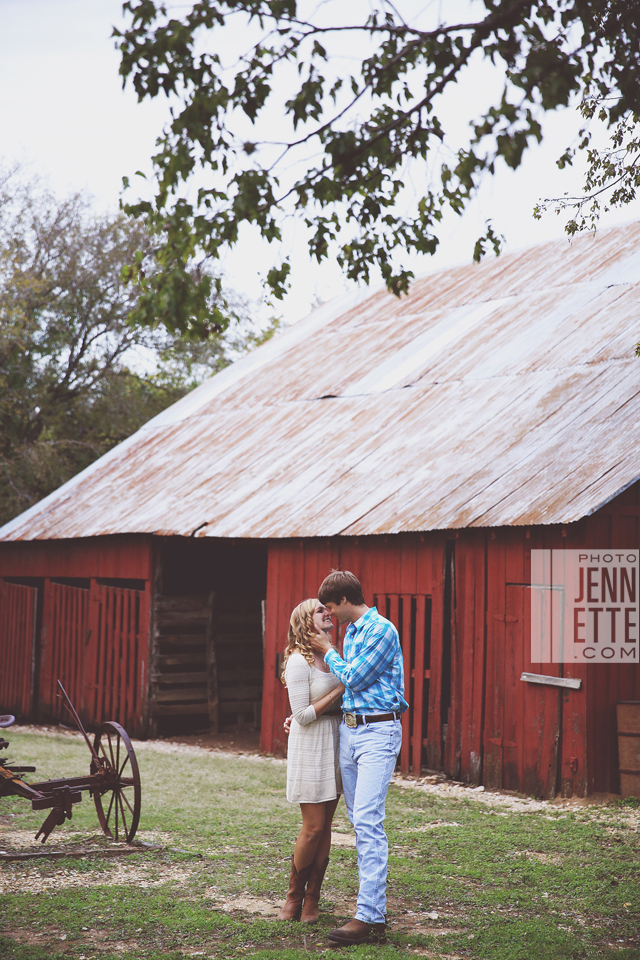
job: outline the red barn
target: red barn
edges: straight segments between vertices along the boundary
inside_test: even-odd
[[[399,625],[410,701],[401,760],[404,770],[442,769],[457,779],[544,796],[619,789],[615,702],[640,698],[639,665],[532,663],[530,658],[531,548],[639,548],[640,361],[632,354],[639,330],[640,225],[632,225],[434,274],[417,282],[401,301],[383,291],[326,305],[198,388],[68,483],[0,530],[0,709],[28,717],[62,717],[53,682],[60,676],[88,724],[113,717],[141,736],[210,722],[216,728],[261,724],[262,750],[281,752],[285,694],[277,676],[291,608],[310,595],[333,566],[351,569],[361,577],[367,598]]]

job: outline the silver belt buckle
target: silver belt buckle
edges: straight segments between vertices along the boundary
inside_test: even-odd
[[[356,714],[348,712],[344,714],[344,721],[347,726],[354,729],[357,725]]]

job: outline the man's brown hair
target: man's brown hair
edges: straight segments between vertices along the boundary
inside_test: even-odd
[[[318,598],[323,605],[329,602],[340,604],[344,597],[348,602],[356,606],[365,604],[361,584],[354,574],[348,571],[332,570],[330,574],[324,579],[318,591]]]

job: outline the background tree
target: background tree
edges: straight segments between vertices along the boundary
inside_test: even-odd
[[[130,326],[127,319],[137,302],[137,291],[121,279],[122,270],[136,255],[149,274],[155,269],[154,239],[141,222],[122,216],[97,216],[86,197],[76,195],[59,200],[33,182],[26,182],[14,173],[0,178],[0,524],[49,493],[197,384],[272,332],[274,323],[263,330],[249,320],[249,305],[212,278],[208,317],[222,316],[228,328],[224,336],[211,330],[206,338],[191,342],[160,325],[143,329]]]
[[[516,170],[529,144],[541,140],[544,112],[595,98],[608,101],[605,121],[614,127],[637,111],[640,74],[640,0],[475,0],[437,5],[443,22],[429,22],[436,4],[414,18],[414,4],[382,0],[314,3],[294,0],[200,0],[172,9],[159,0],[126,0],[131,26],[116,33],[122,56],[121,75],[132,83],[140,100],[165,94],[172,103],[172,120],[159,139],[153,160],[156,179],[148,196],[128,208],[135,215],[145,215],[166,232],[166,242],[159,254],[163,271],[141,279],[144,289],[135,315],[138,322],[149,323],[166,302],[178,306],[173,315],[180,329],[197,328],[205,319],[209,285],[185,268],[196,252],[209,259],[237,242],[242,223],[256,225],[270,242],[280,240],[283,219],[298,210],[309,229],[309,250],[319,261],[334,252],[349,278],[367,281],[376,267],[393,293],[406,292],[412,273],[402,266],[406,252],[433,253],[438,245],[438,227],[446,206],[461,214],[484,176],[493,174],[500,161]],[[449,130],[446,93],[481,61],[491,61],[503,77],[500,92],[477,114],[470,102],[466,142],[455,143]],[[266,281],[277,297],[285,291],[290,266],[285,258],[271,269]],[[489,226],[474,248],[476,259],[500,242]],[[417,165],[416,182],[424,183],[413,197],[405,188],[411,164]]]

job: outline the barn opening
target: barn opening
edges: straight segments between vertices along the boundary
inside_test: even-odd
[[[156,551],[154,595],[150,657],[150,732],[152,736],[200,731],[225,732],[246,729],[259,730],[261,717],[264,655],[264,606],[266,594],[267,543],[245,540],[200,539],[171,537],[161,539]]]

